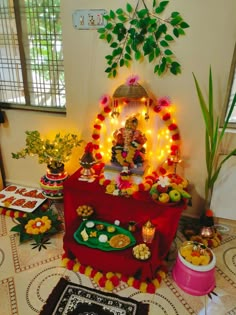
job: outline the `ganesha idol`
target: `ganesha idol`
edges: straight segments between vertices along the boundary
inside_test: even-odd
[[[124,127],[119,129],[115,131],[113,135],[113,139],[111,151],[112,151],[110,164],[106,164],[104,170],[104,174],[105,178],[110,179],[114,179],[116,175],[125,169],[126,171],[128,168],[132,175],[132,177],[136,183],[142,182],[142,178],[144,174],[145,170],[144,163],[145,165],[145,150],[144,145],[147,140],[146,136],[138,129],[138,119],[134,116],[130,116],[126,121]]]

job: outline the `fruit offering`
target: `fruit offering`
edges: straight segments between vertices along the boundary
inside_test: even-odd
[[[93,207],[92,207],[88,205],[81,205],[83,206],[79,206],[76,210],[77,214],[84,219],[85,219],[91,216],[94,212],[94,211]]]
[[[183,199],[191,199],[191,195],[186,191],[188,185],[188,181],[177,174],[167,174],[169,175],[159,177],[156,183],[153,184],[150,190],[150,194],[153,200],[157,201],[160,203],[165,204],[170,203],[174,204],[178,203]]]
[[[133,254],[136,259],[142,260],[146,260],[150,258],[151,254],[149,247],[144,243],[137,245],[133,248]]]
[[[209,249],[204,245],[200,243],[187,241],[188,242],[184,242],[180,248],[180,253],[183,258],[187,261],[194,265],[207,265],[211,262],[212,258],[212,255],[210,249]]]

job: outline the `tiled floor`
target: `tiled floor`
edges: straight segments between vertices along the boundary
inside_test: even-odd
[[[32,248],[31,242],[19,244],[19,239],[17,234],[9,231],[17,223],[11,218],[0,215],[0,315],[30,315],[39,314],[41,308],[55,285],[62,276],[73,282],[91,287],[98,288],[96,284],[84,275],[67,270],[61,266],[62,245],[63,233],[58,234],[50,238],[51,243],[47,245],[47,249],[38,250]],[[223,237],[222,244],[213,250],[216,256],[216,288],[214,291],[218,296],[212,295],[212,299],[205,296],[199,297],[190,295],[182,291],[173,280],[171,270],[175,261],[178,247],[185,239],[181,231],[181,220],[180,228],[172,245],[169,261],[169,272],[165,280],[161,283],[161,287],[153,294],[144,293],[129,287],[124,283],[114,289],[114,292],[122,296],[127,296],[140,301],[144,301],[150,304],[150,315],[178,315],[197,314],[220,315],[226,314],[231,315],[236,314],[236,227],[230,222],[224,222],[219,225]],[[63,210],[62,204],[52,205],[57,208],[61,214]]]

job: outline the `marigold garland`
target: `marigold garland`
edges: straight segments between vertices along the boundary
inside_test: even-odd
[[[0,215],[3,215],[8,216],[14,218],[25,217],[26,215],[26,213],[18,211],[12,210],[11,210],[4,208],[0,207]]]
[[[151,293],[149,294],[155,293],[156,289],[160,287],[161,282],[166,276],[167,271],[166,266],[162,265],[160,269],[156,274],[155,278],[150,281],[145,282],[135,278],[132,276],[129,277],[122,275],[119,273],[108,272],[104,274],[102,272],[98,271],[90,266],[84,266],[79,263],[77,259],[73,260],[68,258],[64,253],[62,257],[61,265],[69,270],[73,270],[74,272],[78,272],[94,280],[96,284],[100,286],[101,288],[105,288],[107,291],[111,291],[120,284],[121,281],[125,282],[129,286],[139,290],[144,293]]]
[[[2,207],[0,207],[0,215],[3,215],[8,216],[14,218],[19,218],[26,217],[27,215],[27,213],[20,211],[10,209]],[[42,205],[41,208],[42,211],[46,211],[49,207],[48,203],[46,203]]]

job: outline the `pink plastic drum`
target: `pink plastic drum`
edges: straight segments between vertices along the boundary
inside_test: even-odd
[[[214,290],[215,286],[215,267],[216,261],[214,253],[211,251],[212,256],[212,260],[208,265],[202,266],[196,266],[187,261],[181,256],[179,251],[176,262],[173,268],[172,273],[173,278],[176,283],[182,290],[191,295],[198,296],[202,296],[207,294]]]

